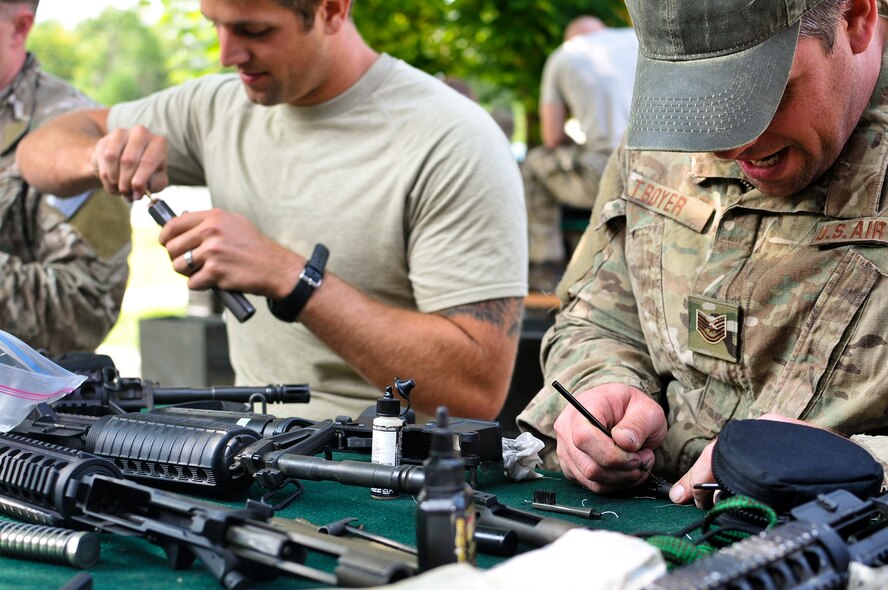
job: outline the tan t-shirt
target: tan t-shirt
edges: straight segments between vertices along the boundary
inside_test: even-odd
[[[314,107],[260,106],[250,102],[237,76],[209,76],[111,110],[109,127],[130,127],[138,123],[169,138],[171,183],[209,186],[214,206],[246,215],[267,236],[307,257],[319,241],[331,250],[327,269],[376,300],[401,308],[430,312],[483,300],[526,295],[526,223],[521,180],[506,138],[484,110],[434,78],[384,54],[355,85],[339,97]],[[381,394],[299,323],[287,324],[272,317],[263,298],[249,296],[258,313],[243,325],[227,317],[231,360],[238,384],[307,383],[313,388],[310,407],[273,408],[275,414],[321,418],[358,414]]]
[[[540,101],[544,104],[564,105],[571,116],[578,120],[585,139],[585,145],[588,150],[610,152],[618,145],[627,126],[637,62],[638,42],[634,29],[627,28],[603,30],[574,37],[563,44],[550,55],[546,62],[542,76]]]

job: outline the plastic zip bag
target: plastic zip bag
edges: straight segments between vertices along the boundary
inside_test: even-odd
[[[39,403],[52,403],[72,391],[86,380],[86,376],[72,373],[51,361],[11,334],[0,330],[0,432],[7,432],[19,424],[33,409]]]

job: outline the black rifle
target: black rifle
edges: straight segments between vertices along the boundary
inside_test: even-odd
[[[252,586],[251,578],[288,574],[331,585],[368,586],[387,584],[413,575],[416,571],[414,560],[371,548],[358,548],[347,540],[306,534],[271,524],[271,511],[264,504],[248,501],[244,509],[232,510],[121,479],[121,473],[110,461],[81,451],[75,451],[14,435],[0,434],[0,510],[32,522],[63,524],[67,527],[141,537],[162,547],[176,569],[188,568],[196,557],[226,589],[243,590]],[[332,574],[305,565],[306,558],[315,553],[337,557],[336,573]]]
[[[255,429],[261,436],[265,437],[290,431],[297,427],[312,428],[322,422],[298,418],[275,419],[272,415],[247,412],[237,412],[191,407],[187,404],[154,409],[150,413],[242,426]],[[502,462],[502,438],[501,427],[499,422],[460,418],[449,418],[449,427],[457,438],[457,445],[468,469],[474,469],[484,462]],[[317,452],[349,452],[370,455],[372,448],[372,425],[366,421],[355,421],[347,417],[339,416],[333,422],[331,430],[326,431],[327,439]],[[403,429],[402,453],[401,462],[408,464],[421,464],[429,455],[433,422],[422,424],[407,424]],[[279,449],[291,444],[286,438],[278,445]]]
[[[161,387],[156,383],[148,380],[121,377],[109,356],[89,353],[70,353],[53,359],[56,363],[72,372],[86,376],[86,380],[82,385],[53,404],[57,411],[87,415],[119,414],[153,408],[158,405],[207,400],[217,400],[237,402],[249,402],[255,397],[267,402],[306,403],[310,400],[310,386],[303,384],[291,385],[239,386],[224,386],[200,388],[176,387]]]
[[[255,444],[264,453],[285,449],[298,454],[313,455],[323,451],[351,451],[369,454],[372,431],[368,425],[347,420],[315,422],[299,418],[279,418],[266,414],[171,407],[145,412],[106,415],[99,417],[60,413],[40,403],[36,410],[12,431],[17,434],[77,450],[83,450],[112,460],[125,476],[147,484],[174,486],[197,493],[230,493],[246,490],[252,484],[254,472],[245,470],[241,454],[250,445],[249,457],[256,453]],[[450,421],[466,464],[474,468],[470,471],[472,483],[478,479],[475,468],[483,461],[501,461],[500,427],[498,423],[455,418]],[[431,436],[431,425],[405,427],[404,448],[405,462],[419,463],[428,455]],[[288,482],[281,480],[278,487],[282,487]]]
[[[82,450],[111,460],[124,476],[151,485],[171,486],[197,493],[229,494],[246,490],[253,482],[252,476],[233,465],[234,456],[240,449],[258,440],[261,435],[251,429],[236,425],[219,424],[180,417],[141,413],[111,414],[100,417],[58,413],[45,404],[38,404],[37,408],[11,432],[16,434],[76,450]]]
[[[196,493],[231,493],[245,490],[256,480],[264,489],[277,490],[298,479],[338,481],[345,484],[372,487],[386,487],[413,494],[421,489],[424,477],[421,467],[410,463],[395,467],[355,461],[333,461],[311,456],[330,449],[331,441],[341,437],[343,424],[331,421],[311,422],[278,435],[262,438],[259,429],[265,420],[241,420],[244,426],[170,414],[138,413],[97,417],[58,414],[43,405],[13,431],[17,434],[76,449],[83,449],[112,461],[125,477],[153,485],[181,487]],[[539,546],[550,542],[571,528],[581,526],[559,519],[543,517],[502,505],[493,495],[475,491],[480,524],[515,531],[522,542]],[[457,440],[475,438],[470,430],[458,433]],[[455,419],[456,423],[464,426],[473,422]],[[365,428],[356,426],[356,431],[363,435]],[[423,440],[421,448],[427,449],[429,442]],[[462,452],[473,447],[467,444]]]
[[[684,566],[661,578],[649,586],[648,590],[684,590],[690,588],[697,590],[764,588],[779,590],[798,589],[823,590],[845,588],[848,580],[848,568],[851,561],[872,567],[885,565],[888,561],[888,494],[863,501],[845,490],[837,490],[791,510],[791,520],[768,531],[733,544],[689,565]]]

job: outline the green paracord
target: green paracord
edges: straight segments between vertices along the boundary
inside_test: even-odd
[[[775,511],[765,504],[746,496],[732,496],[716,504],[703,519],[673,535],[653,535],[646,537],[646,541],[658,549],[665,559],[670,570],[696,561],[725,546],[748,537],[752,534],[751,529],[768,530],[777,524],[778,517]],[[738,526],[717,523],[718,517],[728,515],[738,522]],[[691,540],[687,535],[698,528],[702,534],[695,540]]]

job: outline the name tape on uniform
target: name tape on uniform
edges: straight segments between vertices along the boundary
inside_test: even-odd
[[[814,236],[809,245],[814,247],[840,244],[851,244],[856,243],[888,245],[888,217],[868,217],[857,219],[823,222],[818,225]]]
[[[703,231],[711,218],[715,209],[711,204],[692,196],[682,194],[673,189],[647,179],[639,174],[632,172],[629,177],[627,188],[622,196],[626,200],[652,211],[663,215],[699,233]]]

